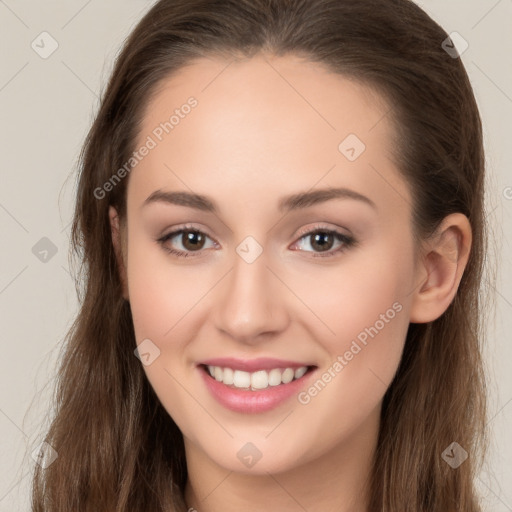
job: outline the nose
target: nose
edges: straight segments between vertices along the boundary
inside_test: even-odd
[[[263,253],[256,260],[251,263],[236,255],[232,269],[223,281],[219,289],[219,295],[215,303],[215,326],[223,335],[248,345],[256,344],[274,337],[286,329],[290,321],[287,303],[291,294],[278,276],[277,272],[271,270]]]

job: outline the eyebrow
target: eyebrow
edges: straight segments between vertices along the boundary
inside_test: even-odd
[[[282,213],[309,207],[334,199],[353,199],[364,203],[377,210],[376,204],[369,198],[357,192],[347,188],[333,188],[317,189],[312,191],[302,192],[281,198],[278,203],[278,210]],[[213,200],[203,195],[181,191],[164,191],[159,189],[155,191],[147,197],[142,206],[160,202],[184,206],[215,214],[219,212],[218,208]]]

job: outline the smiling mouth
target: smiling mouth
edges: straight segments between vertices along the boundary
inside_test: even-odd
[[[275,368],[268,370],[260,370],[253,372],[248,372],[240,370],[235,370],[231,368],[201,364],[202,369],[211,378],[222,383],[228,387],[234,389],[250,391],[259,391],[288,384],[293,381],[301,379],[307,374],[314,370],[317,366],[303,366],[296,368]]]

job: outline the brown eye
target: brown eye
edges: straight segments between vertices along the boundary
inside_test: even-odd
[[[311,252],[313,257],[327,257],[334,256],[346,250],[351,247],[356,245],[356,240],[352,237],[344,234],[335,230],[320,227],[313,230],[302,234],[297,244],[302,252]],[[303,246],[308,245],[313,249],[311,250],[305,250]],[[336,244],[338,242],[338,246],[331,250]],[[307,242],[309,239],[309,245]]]
[[[167,252],[183,257],[193,256],[197,253],[200,254],[205,247],[206,241],[211,238],[201,231],[194,229],[179,229],[165,235],[157,240]],[[178,244],[178,248],[173,248]]]
[[[311,246],[315,249],[319,251],[326,251],[332,248],[334,242],[334,238],[335,238],[333,234],[329,232],[317,232],[317,233],[310,235],[312,241]]]
[[[205,241],[205,238],[201,232],[197,231],[182,231],[181,233],[182,239],[182,243],[186,250],[194,251],[195,250],[202,249]]]

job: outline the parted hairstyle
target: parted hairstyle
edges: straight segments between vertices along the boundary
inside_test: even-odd
[[[36,464],[32,484],[33,512],[153,512],[186,511],[183,495],[188,475],[182,434],[155,394],[134,351],[136,344],[129,302],[124,299],[111,234],[108,211],[112,204],[125,219],[127,176],[100,199],[94,194],[132,155],[146,107],[162,82],[199,57],[220,57],[231,60],[248,59],[256,55],[297,56],[373,88],[389,103],[396,144],[393,150],[397,168],[412,190],[414,241],[426,240],[448,214],[460,212],[468,217],[473,232],[470,257],[455,298],[441,317],[426,324],[410,324],[399,369],[384,397],[378,441],[371,477],[370,512],[476,512],[481,510],[474,483],[488,443],[485,429],[486,389],[481,352],[484,337],[483,274],[488,232],[484,208],[484,157],[481,120],[470,82],[460,58],[454,58],[441,45],[449,35],[415,3],[405,0],[157,0],[129,35],[116,59],[111,77],[102,94],[97,114],[80,153],[70,255],[80,263],[75,276],[80,310],[66,338],[53,399],[54,413],[43,439],[58,452],[58,458],[45,469]],[[442,452],[455,440],[470,456],[456,471],[441,459]]]

